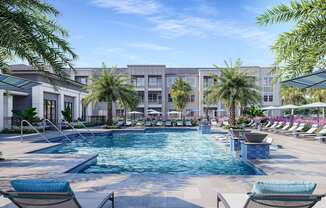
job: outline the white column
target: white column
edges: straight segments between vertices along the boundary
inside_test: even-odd
[[[74,101],[73,106],[74,104],[73,120],[78,120],[76,119],[80,117],[79,114],[79,108],[80,110],[79,106],[81,105],[81,102],[79,98],[79,94],[78,96],[74,97]]]
[[[32,107],[36,108],[37,114],[37,115],[39,118],[43,118],[44,114],[43,115],[44,108],[43,110],[44,104],[44,95],[42,86],[36,86],[32,88]]]
[[[2,107],[0,107],[0,131],[3,130],[4,126],[4,108]],[[4,92],[5,92],[4,90],[0,90],[0,106],[3,106],[4,104]]]
[[[64,119],[62,113],[61,113],[64,109],[64,94],[62,93],[61,92],[58,96],[58,105],[57,103],[58,107],[57,105],[58,113],[58,122],[62,122],[60,121]]]

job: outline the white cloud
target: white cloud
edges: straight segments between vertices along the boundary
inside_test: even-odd
[[[143,42],[137,42],[133,43],[130,43],[129,46],[135,48],[145,49],[147,50],[162,51],[171,50],[171,48],[169,47],[156,44]]]
[[[151,0],[92,0],[92,2],[96,5],[100,7],[107,8],[109,8],[117,12],[122,13],[131,14],[146,15],[150,15],[158,12],[161,6],[157,1]]]
[[[272,42],[273,38],[270,34],[255,27],[242,25],[231,21],[207,18],[192,16],[185,16],[183,17],[172,18],[162,17],[154,17],[150,18],[150,19],[154,25],[154,30],[160,32],[163,37],[172,38],[176,38],[184,36],[206,37],[221,36],[237,39],[243,39],[252,42],[256,44],[263,44],[268,45]]]

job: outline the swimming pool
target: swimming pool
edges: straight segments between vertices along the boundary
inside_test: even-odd
[[[89,166],[83,173],[108,173],[112,174],[135,173],[156,173],[198,175],[255,175],[260,174],[255,168],[233,157],[226,147],[216,142],[212,139],[212,135],[205,135],[201,134],[196,131],[159,131],[155,132],[144,132],[140,133],[136,132],[118,133],[114,133],[110,135],[91,137],[87,139],[74,139],[71,143],[67,143],[56,147],[44,150],[38,153],[73,154],[98,154],[97,164]]]

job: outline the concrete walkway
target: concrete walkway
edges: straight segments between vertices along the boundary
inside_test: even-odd
[[[64,169],[72,165],[71,161],[75,162],[82,158],[74,158],[70,155],[62,156],[64,155],[29,155],[23,154],[33,149],[37,149],[52,144],[11,141],[0,141],[0,150],[9,155],[11,160],[17,160],[16,165],[21,164],[21,167],[12,167],[6,170],[2,168],[7,167],[6,163],[0,162],[0,187],[4,189],[8,188],[8,180],[15,178],[57,178],[71,181],[73,189],[78,193],[94,193],[94,198],[98,198],[95,194],[103,194],[115,191],[117,198],[117,208],[142,207],[142,208],[173,207],[179,208],[198,207],[216,207],[216,192],[235,193],[246,193],[250,190],[255,181],[262,180],[306,180],[318,183],[316,193],[326,193],[326,144],[322,144],[316,141],[273,134],[269,133],[275,144],[283,145],[283,149],[276,150],[271,153],[272,158],[268,160],[264,160],[254,161],[255,165],[264,171],[268,175],[254,176],[192,176],[161,174],[131,174],[127,175],[99,174],[66,174]],[[38,160],[43,161],[42,166],[33,166],[33,163]],[[325,200],[316,207],[326,207]],[[0,200],[3,203],[7,203],[6,200]],[[19,161],[26,161],[22,163]]]

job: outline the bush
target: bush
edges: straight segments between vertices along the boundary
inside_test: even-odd
[[[26,120],[32,124],[33,124],[40,121],[40,120],[37,116],[36,108],[28,108],[22,111],[14,110],[12,111],[14,115],[16,115],[19,119],[24,120]]]
[[[1,132],[1,133],[6,134],[20,134],[21,132],[20,128],[14,128],[10,129],[6,128],[7,129],[3,129]],[[37,133],[33,130],[31,129],[28,129],[24,128],[23,130],[23,134],[28,134]],[[44,130],[41,128],[37,128],[38,131],[42,132]]]

